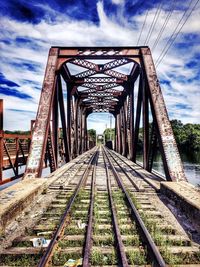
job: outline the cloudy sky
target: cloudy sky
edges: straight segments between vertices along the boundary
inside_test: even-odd
[[[152,1],[138,0],[62,0],[32,0],[28,1],[20,0],[1,0],[1,31],[0,35],[1,51],[0,80],[1,80],[0,97],[4,99],[4,129],[11,130],[28,130],[30,126],[30,120],[35,119],[48,52],[50,46],[122,46],[149,45],[152,50],[154,60],[156,63],[158,75],[169,113],[170,119],[180,119],[184,123],[200,123],[200,45],[200,0],[180,1],[171,0],[167,1],[159,0]],[[109,126],[109,114],[92,114],[89,119],[89,127],[96,128],[100,134],[107,124]]]

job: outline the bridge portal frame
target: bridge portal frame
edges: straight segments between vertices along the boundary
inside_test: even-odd
[[[144,169],[151,171],[157,143],[159,146],[163,161],[166,179],[170,181],[186,181],[186,179],[178,150],[169,119],[150,50],[148,47],[51,47],[49,53],[39,105],[35,125],[33,131],[29,157],[24,178],[35,178],[41,176],[45,154],[47,149],[52,172],[58,167],[58,133],[59,121],[58,117],[59,113],[63,132],[64,153],[66,162],[87,150],[87,116],[96,109],[98,110],[98,98],[91,103],[83,102],[95,88],[96,93],[106,88],[111,88],[111,97],[111,101],[105,101],[101,105],[106,107],[106,110],[114,115],[115,119],[116,134],[115,139],[115,150],[125,156],[136,162],[138,140],[141,114],[143,119],[143,165]],[[130,73],[126,74],[115,70],[128,62],[134,63]],[[77,66],[87,69],[74,75],[70,73],[67,63],[71,63]],[[134,85],[137,79],[139,79],[138,93],[136,110],[136,114],[134,117]],[[62,79],[67,83],[67,104],[64,103]],[[88,90],[81,93],[78,90],[78,86],[85,86]],[[96,60],[108,60],[108,62],[103,64],[98,64],[94,62]],[[149,123],[149,112],[151,112],[153,120],[151,127]],[[123,86],[122,92],[113,89],[118,86]],[[114,97],[117,97],[118,102],[114,102]],[[65,106],[67,106],[67,113],[65,110]],[[101,73],[105,76],[100,77]]]

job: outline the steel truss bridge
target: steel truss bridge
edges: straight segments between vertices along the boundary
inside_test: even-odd
[[[200,252],[199,225],[200,205],[199,190],[187,182],[170,123],[149,47],[86,47],[80,48],[52,47],[49,52],[45,75],[36,120],[32,124],[31,136],[6,135],[1,131],[3,127],[0,119],[0,144],[8,160],[0,160],[0,165],[8,168],[10,163],[12,169],[18,174],[18,167],[26,160],[26,170],[22,180],[0,192],[0,266],[36,266],[40,267],[55,266],[68,266],[72,263],[77,266],[154,266],[158,267],[173,266],[199,266]],[[87,132],[87,118],[93,112],[110,112],[115,118],[115,131],[114,150],[102,145],[90,147]],[[162,156],[166,179],[154,173],[152,167],[158,145]],[[141,124],[143,131],[143,168],[136,161],[141,132]],[[49,164],[52,173],[46,177],[42,176],[43,168]],[[2,101],[0,101],[0,117],[2,117]],[[64,161],[60,167],[62,156]]]
[[[176,143],[169,120],[163,97],[153,61],[150,49],[145,47],[52,47],[49,52],[41,95],[36,119],[33,131],[26,172],[24,178],[33,178],[40,177],[42,170],[46,151],[48,151],[50,166],[52,172],[58,168],[58,156],[59,152],[58,143],[59,139],[58,136],[59,120],[61,121],[63,140],[64,160],[67,162],[79,155],[88,150],[87,133],[87,116],[93,112],[110,112],[115,118],[115,141],[114,150],[136,163],[137,147],[139,139],[139,129],[142,119],[143,135],[143,168],[151,172],[156,148],[158,145],[162,155],[163,164],[167,180],[172,181],[182,181],[186,180]],[[138,98],[135,104],[134,98]],[[150,124],[150,117],[153,119]],[[135,108],[136,114],[133,113]]]

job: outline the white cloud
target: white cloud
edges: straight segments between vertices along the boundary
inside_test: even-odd
[[[118,12],[117,17],[110,17],[104,12],[103,2],[97,2],[97,8],[99,19],[99,25],[86,21],[79,21],[68,17],[51,9],[47,6],[42,7],[49,13],[53,12],[54,16],[59,18],[53,23],[49,23],[48,20],[44,20],[37,24],[24,23],[5,17],[1,17],[1,38],[9,40],[10,45],[2,43],[1,49],[3,57],[1,67],[1,72],[9,79],[21,85],[17,90],[29,94],[33,99],[19,99],[8,96],[1,95],[5,100],[5,106],[7,110],[12,106],[13,109],[21,109],[25,111],[31,110],[36,112],[40,93],[33,85],[24,83],[23,80],[30,80],[42,85],[43,78],[48,52],[49,46],[93,46],[97,45],[108,46],[121,46],[136,45],[139,33],[145,17],[145,13],[132,17],[127,21],[122,12]],[[180,53],[180,48],[172,47],[167,55],[159,66],[158,71],[160,80],[170,81],[170,86],[163,86],[163,93],[166,100],[167,107],[171,115],[170,119],[180,118],[186,122],[200,122],[198,102],[200,102],[199,97],[199,86],[198,82],[189,80],[197,74],[198,68],[189,68],[184,65],[188,62],[199,52],[200,45],[198,45],[188,47],[189,53]],[[181,16],[181,11],[175,11],[170,20],[155,51],[153,51],[153,59],[157,59]],[[197,8],[183,29],[177,41],[182,42],[184,37],[183,33],[200,34],[198,20],[200,8]],[[22,62],[27,59],[39,64],[40,68],[34,71],[23,69],[23,72],[13,64],[12,66],[13,61]],[[163,23],[167,14],[163,9],[158,21],[152,34],[149,45],[152,46]],[[156,11],[156,9],[151,9],[148,18],[143,34],[141,45],[143,44]],[[5,117],[6,125],[14,129],[16,125],[13,123],[12,114],[5,111]],[[21,129],[25,129],[29,123],[23,123],[26,117],[23,113],[23,121],[18,112],[15,117]],[[180,103],[191,107],[191,110],[182,112],[175,107],[176,103]],[[16,43],[16,38],[24,38],[34,42],[30,45]],[[120,0],[113,0],[112,2],[122,8],[124,1]],[[105,123],[102,120],[96,127],[102,131]],[[90,126],[95,128],[95,121],[90,121]],[[32,117],[27,111],[27,119]],[[187,116],[181,116],[187,113]]]
[[[102,134],[106,128],[114,128],[115,120],[114,116],[108,113],[93,113],[88,116],[88,120],[87,123],[88,129],[95,129],[97,133],[98,134]]]
[[[111,0],[113,4],[120,5],[124,4],[124,0]]]

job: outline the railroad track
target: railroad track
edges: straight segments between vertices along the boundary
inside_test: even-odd
[[[198,264],[200,260],[199,246],[193,244],[189,238],[174,225],[165,221],[165,214],[161,213],[163,203],[160,203],[157,191],[157,184],[149,182],[149,178],[139,171],[139,167],[135,165],[120,155],[105,148],[100,148],[87,155],[81,160],[75,164],[55,182],[49,186],[47,193],[59,191],[54,200],[42,215],[37,224],[23,235],[14,240],[11,247],[0,252],[0,266],[67,266],[68,259],[79,260],[80,265],[85,267],[90,266],[170,266],[181,264]],[[39,236],[50,242],[47,248],[34,248],[30,240]],[[66,184],[66,177],[70,176],[70,180]]]

